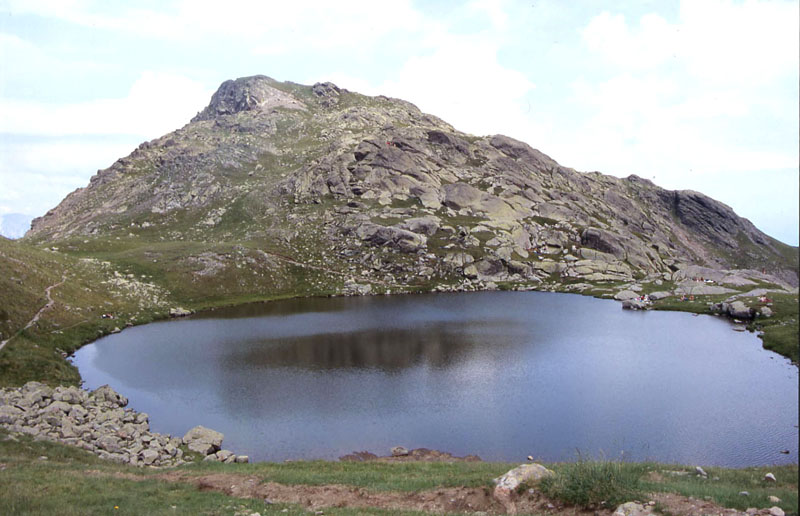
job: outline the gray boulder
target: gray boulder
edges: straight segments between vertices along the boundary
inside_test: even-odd
[[[427,238],[423,235],[418,234],[401,228],[384,226],[372,223],[365,223],[356,228],[356,235],[362,240],[378,246],[385,245],[395,248],[403,252],[414,252],[425,246],[427,242]]]
[[[220,449],[225,435],[221,433],[199,425],[187,431],[183,438],[183,443],[187,445],[190,450],[206,455],[213,453]]]
[[[514,502],[518,488],[524,483],[530,485],[534,485],[544,478],[555,475],[554,472],[541,465],[536,463],[524,464],[510,470],[500,477],[494,479],[495,487],[493,494],[494,498],[503,505],[507,512],[511,514],[516,514],[516,509]]]
[[[751,309],[745,305],[742,301],[735,301],[728,305],[728,313],[731,317],[739,319],[747,319],[752,318],[753,314]]]
[[[391,454],[396,457],[401,456],[405,456],[409,455],[409,450],[402,446],[396,446],[391,449]]]
[[[459,183],[448,184],[443,186],[444,194],[444,205],[455,210],[459,210],[463,208],[469,207],[474,205],[480,201],[482,194],[480,190],[468,184],[459,182]]]
[[[634,310],[644,310],[648,307],[647,303],[638,299],[627,299],[623,301],[622,306],[623,309]]]
[[[123,407],[128,404],[128,399],[115,391],[108,385],[103,385],[89,394],[89,397],[94,399],[99,402],[103,402],[104,401],[116,406]]]
[[[652,514],[652,508],[635,502],[627,502],[617,507],[612,515],[613,516],[643,516]]]
[[[422,217],[410,218],[402,223],[397,227],[416,233],[431,236],[435,234],[439,228],[440,224],[440,220],[436,217],[430,216]]]
[[[639,297],[639,294],[631,290],[623,290],[614,295],[614,299],[622,301]]]

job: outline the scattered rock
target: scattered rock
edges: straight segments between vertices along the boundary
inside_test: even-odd
[[[728,309],[728,313],[731,317],[739,319],[748,319],[752,318],[753,313],[751,309],[745,305],[742,301],[735,301],[729,304]]]
[[[623,290],[614,295],[614,299],[621,301],[624,301],[630,299],[638,298],[641,295],[631,290]]]
[[[612,516],[643,516],[652,514],[652,506],[645,506],[636,502],[626,502],[626,503],[619,505],[612,514]]]
[[[190,315],[194,312],[192,311],[181,307],[177,307],[175,308],[170,308],[169,313],[170,317],[176,318],[178,317],[182,317]]]
[[[785,516],[785,512],[779,507],[778,506],[774,506],[769,509],[769,515],[772,516]]]
[[[514,501],[517,489],[522,484],[534,485],[544,478],[554,475],[554,472],[537,463],[523,464],[509,471],[500,477],[494,480],[496,486],[493,493],[494,498],[503,505],[510,514],[516,514],[516,509]]]
[[[769,472],[764,476],[764,481],[775,482],[777,481],[776,478],[773,473]]]
[[[768,501],[771,503],[780,503],[781,501],[781,499],[773,495],[769,495],[771,496],[768,496]]]
[[[220,450],[224,435],[221,433],[199,425],[187,431],[183,438],[183,444],[187,445],[190,450],[205,455],[210,455]]]
[[[391,453],[393,457],[405,456],[409,455],[409,451],[404,447],[400,446],[396,446],[391,449]]]
[[[623,309],[634,310],[645,310],[649,308],[649,304],[647,302],[637,299],[627,299],[623,301],[622,306]]]
[[[703,477],[707,477],[708,476],[704,469],[702,467],[698,466],[696,466],[695,469],[696,474]]]
[[[0,424],[11,432],[10,437],[14,439],[14,433],[25,433],[37,440],[46,439],[80,447],[92,452],[104,459],[133,465],[158,467],[179,465],[183,463],[182,439],[150,432],[148,415],[125,407],[129,400],[106,385],[90,392],[74,387],[58,387],[52,389],[36,382],[29,382],[20,388],[0,389]],[[209,453],[214,453],[222,443],[222,434],[199,426],[188,433],[197,442],[207,442]],[[227,452],[224,458],[230,462],[248,462],[248,458]]]

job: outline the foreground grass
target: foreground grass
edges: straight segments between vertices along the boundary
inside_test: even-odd
[[[541,488],[545,494],[552,498],[559,499],[571,505],[587,508],[606,507],[615,507],[630,500],[641,500],[645,498],[644,489],[641,478],[646,471],[646,465],[607,461],[581,460],[570,464],[563,464],[556,468],[558,475],[544,479],[541,484]]]
[[[189,483],[163,481],[156,477],[165,471],[123,466],[104,461],[80,449],[24,437],[10,439],[6,431],[0,430],[0,514],[253,514],[309,514],[304,507],[288,504],[267,504],[261,499],[238,499],[216,492],[200,490]],[[708,479],[697,477],[691,468],[650,463],[582,462],[547,465],[559,475],[541,488],[552,498],[583,507],[598,507],[603,500],[606,507],[633,499],[646,500],[649,493],[666,492],[712,500],[721,505],[739,509],[774,506],[766,497],[773,495],[783,500],[779,505],[789,514],[797,514],[798,465],[738,469],[706,468]],[[198,476],[222,473],[290,485],[315,485],[336,484],[360,487],[373,491],[413,492],[431,489],[462,486],[491,489],[493,479],[516,465],[503,463],[348,463],[317,461],[301,462],[240,464],[199,463],[178,468],[185,476]],[[325,514],[419,514],[375,509],[325,508]],[[766,472],[773,472],[779,481],[771,484],[762,480]],[[744,489],[751,494],[747,497],[737,494]]]

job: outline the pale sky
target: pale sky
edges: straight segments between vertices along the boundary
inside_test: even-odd
[[[621,176],[638,174],[665,188],[698,190],[727,204],[771,236],[798,245],[799,2],[795,1],[657,0],[622,1],[560,0],[495,1],[357,0],[320,1],[162,0],[129,2],[102,0],[0,0],[0,212],[42,215],[72,190],[86,185],[97,169],[105,168],[143,142],[180,127],[205,106],[221,81],[256,74],[306,84],[329,80],[352,91],[400,97],[476,136],[501,133],[527,142],[567,167]]]

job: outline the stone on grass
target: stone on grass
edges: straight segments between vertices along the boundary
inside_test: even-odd
[[[626,502],[626,503],[619,505],[611,516],[643,516],[652,514],[652,508],[649,506],[646,507],[640,503],[632,502]]]
[[[153,464],[159,457],[158,452],[152,449],[145,449],[139,454],[144,464],[149,465]]]
[[[518,487],[524,483],[531,485],[538,483],[542,479],[554,475],[554,472],[541,465],[536,463],[530,464],[523,464],[509,471],[500,477],[494,479],[496,486],[493,493],[494,498],[503,505],[508,513],[512,514],[516,514],[516,508],[514,502],[514,496]]]
[[[409,450],[404,447],[400,446],[396,446],[391,449],[392,456],[398,457],[401,456],[405,456],[409,455]]]
[[[224,436],[222,433],[209,429],[200,425],[189,430],[184,436],[183,439],[184,444],[187,444],[190,450],[207,455],[215,452],[220,449]]]
[[[211,455],[215,453],[215,448],[213,444],[203,441],[192,441],[187,445],[189,450],[193,452],[198,453],[202,455]]]
[[[779,507],[778,506],[774,506],[769,509],[769,515],[772,516],[785,516],[785,512]]]
[[[763,480],[765,481],[776,482],[776,478],[773,473],[770,472],[766,474],[765,475]]]

